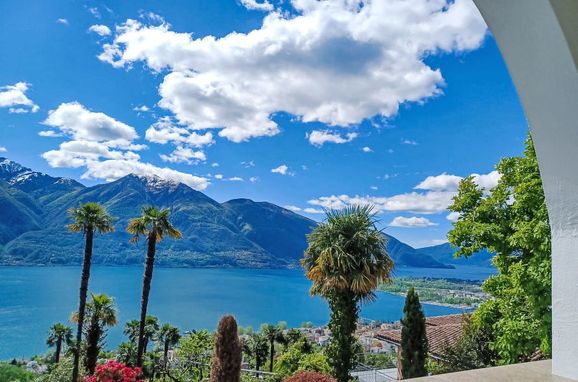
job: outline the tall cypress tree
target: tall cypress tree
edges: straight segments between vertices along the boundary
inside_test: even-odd
[[[401,340],[401,364],[402,368],[401,372],[404,379],[424,376],[428,375],[425,366],[428,350],[428,344],[426,334],[426,321],[418,296],[413,287],[408,290],[404,308],[404,317],[401,321],[402,325]]]
[[[211,370],[210,382],[239,382],[240,378],[242,357],[242,348],[237,334],[238,330],[236,320],[231,316],[224,316],[219,323],[215,338],[214,353]]]

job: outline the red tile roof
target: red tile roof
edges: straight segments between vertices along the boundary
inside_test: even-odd
[[[426,318],[426,336],[428,340],[429,350],[430,354],[435,357],[441,358],[445,348],[456,343],[462,333],[463,323],[463,314],[455,314],[451,315]],[[384,330],[378,332],[376,337],[380,339],[394,344],[399,346],[401,343],[401,330]]]

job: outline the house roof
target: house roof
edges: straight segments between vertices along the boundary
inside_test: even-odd
[[[446,347],[455,344],[462,332],[463,324],[463,314],[450,315],[426,318],[426,336],[428,341],[429,351],[431,355],[437,358],[441,358]],[[376,337],[380,339],[398,346],[401,344],[401,330],[383,330],[378,332]]]

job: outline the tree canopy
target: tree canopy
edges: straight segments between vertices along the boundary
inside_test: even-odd
[[[546,355],[551,354],[551,242],[549,221],[538,163],[531,138],[527,138],[524,156],[501,159],[496,168],[501,177],[496,187],[487,191],[476,183],[473,177],[466,178],[460,182],[458,193],[449,209],[460,215],[448,235],[450,243],[459,248],[455,256],[470,256],[484,248],[496,254],[492,262],[497,267],[497,274],[488,278],[483,285],[483,290],[493,298],[481,305],[474,315],[474,323],[488,327],[486,331],[494,334],[490,345],[499,355],[499,363],[505,364],[527,359],[538,347]]]

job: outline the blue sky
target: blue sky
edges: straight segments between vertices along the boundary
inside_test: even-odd
[[[318,220],[322,207],[339,207],[348,203],[372,203],[378,206],[382,225],[387,232],[412,245],[424,246],[442,242],[451,225],[446,208],[460,177],[478,173],[481,186],[490,187],[498,179],[492,169],[501,157],[521,154],[528,125],[498,49],[471,0],[437,1],[415,0],[410,6],[399,0],[377,2],[294,0],[281,3],[246,0],[162,2],[142,1],[37,1],[0,3],[0,114],[0,154],[49,175],[73,177],[88,185],[113,180],[130,172],[154,174],[187,183],[219,201],[242,197],[276,203]]]

